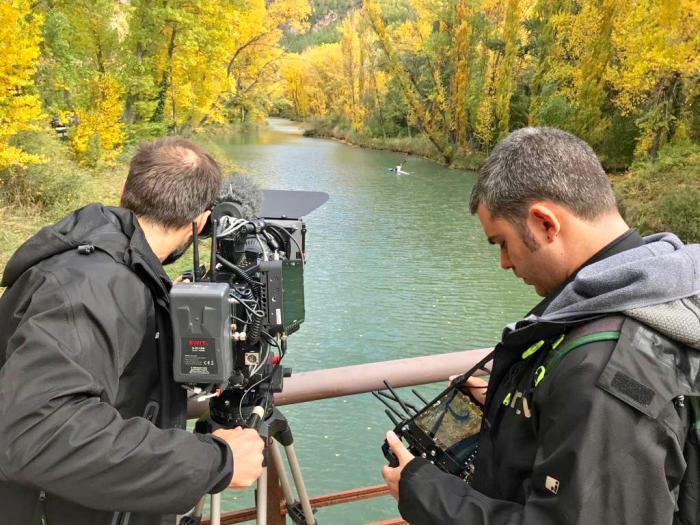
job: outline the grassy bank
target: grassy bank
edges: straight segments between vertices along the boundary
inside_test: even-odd
[[[686,242],[700,243],[700,145],[688,143],[664,146],[655,162],[646,161],[634,163],[626,173],[611,177],[622,213],[628,223],[644,234],[662,231],[670,231],[675,233]]]
[[[348,144],[366,148],[389,151],[419,156],[444,164],[444,159],[425,135],[420,134],[409,137],[371,137],[332,122],[320,120],[313,120],[307,123],[311,127],[304,132],[306,136],[329,138],[335,139]],[[473,171],[478,169],[486,158],[481,154],[464,152],[456,155],[454,160],[449,167]]]

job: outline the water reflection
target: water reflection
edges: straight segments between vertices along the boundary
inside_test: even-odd
[[[538,299],[526,286],[498,267],[498,252],[487,243],[476,218],[469,214],[466,202],[475,177],[472,173],[447,169],[425,159],[410,157],[404,167],[411,175],[398,175],[387,170],[407,157],[403,154],[365,150],[329,140],[308,138],[290,121],[273,119],[269,130],[221,139],[221,147],[264,188],[328,192],[330,201],[307,217],[309,262],[305,272],[307,319],[299,332],[290,338],[287,365],[298,371],[318,369],[489,346],[496,342],[502,326],[526,311]],[[380,405],[367,395],[284,408],[296,435],[298,452],[311,495],[322,494],[381,482],[378,470],[384,461],[378,449],[389,423]],[[384,499],[320,510],[318,522],[336,525],[356,525],[398,515],[392,500]],[[247,493],[226,493],[228,509],[250,506],[253,498]]]

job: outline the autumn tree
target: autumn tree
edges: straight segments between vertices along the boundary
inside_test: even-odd
[[[365,0],[364,5],[365,11],[382,49],[386,55],[391,73],[397,80],[407,100],[411,113],[418,125],[446,161],[450,163],[454,155],[454,144],[450,142],[449,129],[450,124],[447,114],[447,105],[442,76],[436,63],[428,63],[426,71],[431,81],[433,89],[428,93],[424,94],[416,74],[402,62],[400,51],[383,19],[379,5],[373,0]],[[399,44],[405,47],[403,51],[417,52],[421,43],[431,35],[432,26],[430,20],[435,13],[421,5],[423,18],[418,17],[415,23],[407,23],[398,29],[400,35],[404,35]],[[431,56],[435,58],[437,54],[433,49]]]
[[[683,121],[684,107],[694,98],[690,95],[696,89],[700,75],[700,4],[694,0],[634,0],[621,9],[614,22],[612,37],[617,57],[607,70],[607,77],[614,89],[614,102],[623,112],[635,115],[640,132],[637,151],[655,158],[660,147],[686,126]]]
[[[166,23],[173,14],[167,0],[130,0],[126,13],[127,33],[123,41],[125,72],[123,83],[124,87],[124,120],[127,125],[146,135],[159,134],[166,130],[163,117],[164,99],[167,88],[168,75],[157,66],[159,57],[169,43]]]
[[[122,114],[123,85],[121,79],[122,67],[121,34],[124,30],[122,5],[109,0],[57,0],[50,3],[40,5],[46,16],[44,60],[40,71],[39,84],[47,111],[62,123],[69,125],[69,137],[72,147],[81,163],[93,166],[101,162],[112,162],[120,150],[124,137]]]
[[[162,115],[178,130],[189,128],[197,130],[209,124],[249,118],[258,119],[268,107],[270,89],[274,89],[274,74],[283,52],[279,44],[282,26],[301,28],[310,10],[307,0],[276,0],[268,3],[263,0],[247,0],[241,3],[220,2],[211,0],[172,0],[163,18],[165,41],[155,62],[155,69],[161,73],[159,104],[155,115]]]
[[[619,3],[613,0],[581,0],[574,10],[568,4],[560,5],[560,10],[548,13],[547,27],[553,37],[547,50],[546,66],[543,77],[550,87],[548,96],[556,102],[556,97],[561,97],[565,103],[566,113],[558,116],[553,124],[572,132],[596,147],[604,141],[611,120],[604,112],[609,93],[606,87],[606,71],[615,55],[611,39],[613,22]],[[541,121],[546,123],[548,119],[545,115],[540,115]]]
[[[3,51],[3,58],[0,64],[0,171],[12,167],[20,167],[41,161],[40,157],[27,153],[17,146],[9,143],[18,132],[37,129],[36,123],[41,116],[40,100],[33,88],[33,78],[39,61],[42,23],[42,16],[31,11],[31,3],[27,0],[10,0],[0,3],[0,47]]]

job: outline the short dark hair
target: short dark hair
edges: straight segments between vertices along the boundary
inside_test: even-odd
[[[188,140],[176,137],[169,137],[149,142],[142,142],[131,161],[120,204],[124,208],[132,210],[136,215],[153,221],[165,227],[182,227],[192,222],[212,204],[218,194],[222,181],[221,169],[215,159],[202,148]]]
[[[609,180],[592,148],[582,140],[570,133],[555,128],[539,127],[527,127],[512,132],[496,146],[480,171],[470,197],[470,212],[475,214],[479,203],[483,204],[492,216],[508,219],[517,224],[525,220],[529,204],[539,200],[548,200],[567,207],[572,213],[581,218],[590,220],[618,209]]]

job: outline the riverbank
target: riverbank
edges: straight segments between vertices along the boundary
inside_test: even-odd
[[[666,146],[660,150],[657,161],[639,161],[634,163],[626,173],[610,176],[623,215],[629,224],[643,234],[664,231],[670,231],[677,234],[684,242],[700,243],[700,144],[682,143]]]
[[[43,226],[54,222],[75,208],[90,202],[101,202],[107,205],[118,205],[121,185],[128,170],[128,163],[136,145],[127,146],[113,165],[90,169],[82,167],[75,161],[65,143],[49,132],[29,134],[22,138],[27,151],[41,153],[47,162],[9,173],[0,173],[0,220],[3,227],[0,231],[0,268],[4,268],[10,256],[23,241]],[[685,143],[663,147],[656,162],[636,162],[626,173],[610,175],[611,180],[624,216],[630,225],[644,234],[660,231],[674,231],[686,242],[700,242],[700,144]],[[306,130],[306,135],[333,138],[355,146],[419,156],[439,161],[430,142],[423,137],[399,138],[369,138],[334,126]],[[217,151],[216,138],[224,133],[219,129],[212,134],[197,135],[192,138],[211,151],[226,164],[225,168],[228,173],[236,171],[236,167],[226,163],[227,155]],[[451,167],[469,170],[477,170],[484,159],[478,156],[459,158]]]
[[[422,157],[444,165],[444,160],[434,146],[425,135],[421,134],[410,137],[370,137],[335,124],[318,121],[311,121],[303,123],[309,127],[304,132],[304,136],[323,138],[331,138],[350,145],[371,149],[389,151]],[[457,154],[454,160],[448,167],[462,170],[477,171],[484,162],[486,157],[482,154],[474,152],[469,154]]]
[[[660,151],[656,161],[637,161],[627,170],[610,174],[610,179],[623,215],[630,225],[644,235],[660,231],[673,231],[686,242],[700,242],[700,145],[686,142],[664,146]],[[443,164],[441,156],[427,138],[423,135],[395,138],[384,138],[370,137],[331,123],[320,121],[306,122],[305,136],[330,138],[355,146],[420,156]],[[469,155],[458,156],[449,168],[477,171],[486,159],[484,155],[476,153]]]

